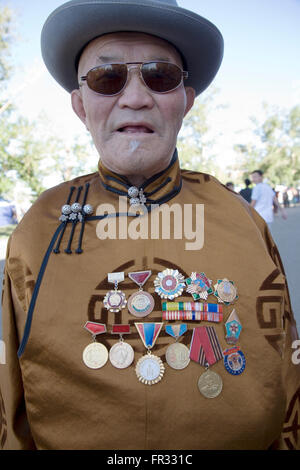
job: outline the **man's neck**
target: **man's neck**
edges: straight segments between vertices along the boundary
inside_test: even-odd
[[[133,186],[140,187],[146,180],[146,178],[144,176],[140,175],[132,175],[134,176],[129,176],[128,179]]]

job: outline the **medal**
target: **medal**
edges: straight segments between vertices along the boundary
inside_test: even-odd
[[[142,287],[152,274],[151,270],[128,273],[128,277],[136,283],[139,287],[139,291],[131,295],[128,300],[128,309],[132,315],[140,318],[144,317],[148,315],[152,312],[155,303],[152,295],[144,291],[143,291]]]
[[[166,325],[165,329],[168,334],[175,338],[176,342],[167,347],[166,354],[166,360],[170,367],[174,369],[179,370],[183,369],[187,367],[190,361],[189,354],[189,349],[183,344],[178,342],[179,337],[183,335],[187,330],[187,324],[180,324],[178,325]]]
[[[223,383],[221,378],[220,375],[212,371],[208,368],[207,369],[199,378],[198,381],[198,387],[201,394],[207,398],[216,398],[221,392],[223,387]]]
[[[135,323],[135,326],[145,347],[147,348],[147,354],[140,358],[136,366],[136,373],[138,380],[144,384],[148,385],[152,385],[158,383],[162,379],[165,369],[163,363],[160,358],[154,355],[150,351],[154,345],[164,323]]]
[[[186,302],[163,302],[162,305],[163,316],[163,320],[169,320],[200,321],[202,320],[214,322],[219,322],[223,320],[223,307],[222,305],[206,303]]]
[[[217,373],[210,370],[209,367],[223,358],[223,354],[214,326],[201,326],[193,329],[193,334],[190,349],[190,359],[205,367],[205,372],[200,377],[198,381],[198,387],[200,392],[207,398],[215,398],[221,393],[223,384],[221,378]]]
[[[194,300],[206,300],[209,294],[213,293],[213,289],[211,287],[212,281],[207,278],[203,272],[199,273],[193,272],[190,277],[186,279],[187,288],[186,291],[191,294]]]
[[[116,273],[108,273],[108,282],[114,283],[114,290],[109,291],[105,296],[103,302],[104,306],[111,312],[116,313],[120,311],[121,309],[126,307],[127,301],[124,293],[120,290],[118,290],[118,283],[124,281],[124,272],[118,272]]]
[[[224,303],[225,305],[229,305],[238,299],[237,292],[237,290],[235,286],[233,281],[229,281],[229,280],[225,278],[222,280],[218,280],[214,287],[215,289],[214,295],[218,298],[218,302]]]
[[[244,355],[242,351],[237,347],[232,347],[234,348],[227,349],[223,351],[224,359],[224,364],[227,371],[228,372],[233,375],[239,375],[245,370],[246,360]]]
[[[108,353],[107,349],[103,344],[96,342],[96,336],[106,332],[106,325],[94,322],[87,321],[84,326],[85,329],[91,333],[93,338],[94,342],[90,344],[84,349],[83,354],[83,361],[87,367],[93,369],[97,369],[102,367],[106,364],[108,357]]]
[[[173,300],[175,298],[181,295],[185,287],[184,276],[177,270],[170,269],[166,269],[163,271],[158,273],[157,277],[154,281],[155,291],[161,298]]]
[[[235,310],[234,308],[225,324],[226,333],[226,337],[225,338],[227,343],[233,345],[235,345],[237,342],[242,329],[242,326],[238,317]]]
[[[112,365],[117,368],[122,369],[129,367],[132,363],[134,358],[134,351],[130,344],[126,343],[123,338],[123,334],[130,334],[130,325],[122,325],[114,324],[112,327],[112,334],[120,334],[120,339],[118,343],[114,344],[111,348],[109,352],[109,359]]]

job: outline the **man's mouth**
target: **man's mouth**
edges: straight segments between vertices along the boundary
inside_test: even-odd
[[[144,134],[150,134],[154,132],[153,130],[146,126],[140,125],[130,125],[122,127],[121,127],[116,131],[129,134],[137,134],[135,133]]]

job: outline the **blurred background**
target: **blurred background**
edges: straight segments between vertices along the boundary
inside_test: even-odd
[[[181,166],[212,174],[225,184],[231,182],[236,193],[245,187],[244,180],[249,177],[252,190],[251,171],[258,169],[264,171],[264,179],[274,190],[282,207],[287,211],[287,221],[280,218],[280,211],[275,212],[271,231],[282,257],[290,288],[293,307],[299,330],[300,322],[300,292],[298,285],[300,258],[299,242],[300,238],[300,74],[299,48],[300,38],[300,0],[178,0],[179,6],[192,10],[216,24],[224,36],[225,44],[224,60],[216,80],[197,100],[196,104],[186,119],[181,131],[178,144]],[[47,16],[65,1],[55,0],[0,0],[0,252],[1,274],[3,269],[7,239],[30,206],[43,190],[79,175],[97,170],[98,157],[86,130],[71,109],[70,96],[55,82],[44,66],[40,51],[40,33]]]

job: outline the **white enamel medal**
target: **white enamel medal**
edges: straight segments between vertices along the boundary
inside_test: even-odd
[[[144,384],[148,385],[152,385],[158,383],[162,378],[164,374],[165,368],[160,358],[152,354],[150,350],[152,349],[161,330],[163,323],[135,323],[135,325],[144,345],[147,349],[147,354],[139,359],[136,366],[136,373],[139,381]]]

